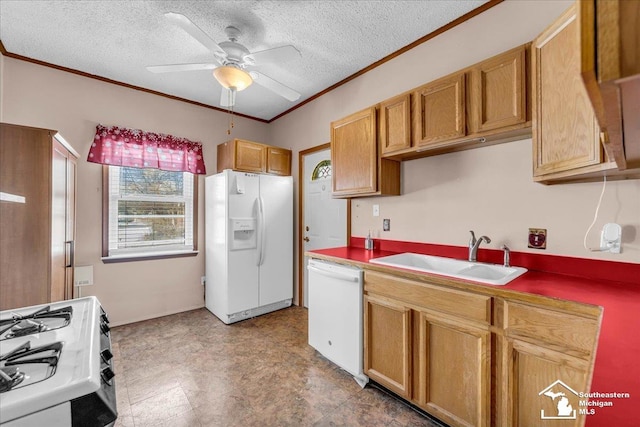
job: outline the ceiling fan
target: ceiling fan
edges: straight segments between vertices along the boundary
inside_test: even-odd
[[[235,27],[229,26],[224,29],[229,40],[217,44],[203,31],[184,15],[170,12],[164,14],[170,21],[177,25],[207,48],[212,51],[214,62],[210,63],[202,63],[159,65],[146,67],[150,72],[161,73],[206,70],[213,70],[213,74],[216,79],[223,87],[221,94],[220,105],[224,107],[232,107],[235,103],[235,96],[237,91],[242,91],[254,82],[282,97],[292,102],[298,100],[301,95],[294,90],[254,69],[246,70],[267,62],[280,63],[301,57],[300,53],[292,44],[251,53],[245,46],[237,42],[241,31]]]

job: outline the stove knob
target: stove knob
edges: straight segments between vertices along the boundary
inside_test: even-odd
[[[106,349],[101,352],[101,354],[102,360],[106,363],[113,358],[113,354],[112,353],[109,349]]]
[[[103,381],[108,382],[116,375],[110,367],[105,367],[101,372],[101,376],[103,380]]]
[[[102,321],[102,322],[107,323],[109,323],[109,320],[106,313],[103,312],[100,317]]]
[[[110,330],[110,329],[109,325],[105,323],[101,323],[100,327],[102,331],[105,335],[109,335],[108,334]]]

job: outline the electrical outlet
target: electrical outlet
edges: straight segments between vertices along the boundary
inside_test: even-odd
[[[383,219],[383,231],[390,231],[390,219]]]
[[[529,228],[528,241],[528,247],[536,249],[546,249],[547,235],[547,230],[545,229]]]
[[[380,214],[379,206],[378,204],[374,204],[373,207],[373,215],[374,217],[378,217]]]

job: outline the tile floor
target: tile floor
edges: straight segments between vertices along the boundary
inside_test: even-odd
[[[307,309],[292,307],[232,325],[225,325],[205,309],[198,310],[113,328],[112,339],[116,373],[119,418],[115,425],[119,427],[169,426],[173,427],[224,426],[440,426],[370,385],[362,390],[351,376],[328,361],[307,344]]]

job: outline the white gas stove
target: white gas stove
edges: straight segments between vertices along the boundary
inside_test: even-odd
[[[95,296],[78,299],[0,312],[0,426],[7,427],[107,426],[113,424],[117,416],[114,374],[108,319]]]

